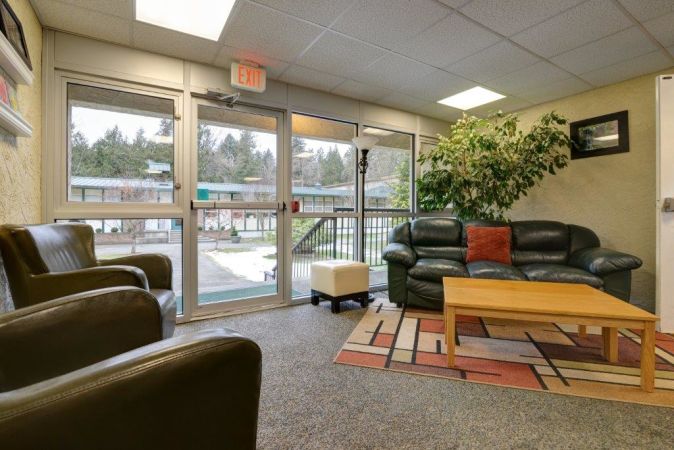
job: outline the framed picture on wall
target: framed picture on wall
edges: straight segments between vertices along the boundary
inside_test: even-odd
[[[23,29],[21,24],[18,18],[13,11],[6,0],[1,0],[0,5],[0,30],[14,48],[25,63],[32,71],[32,66],[30,59]]]
[[[570,134],[572,142],[571,159],[576,159],[614,154],[619,153],[629,152],[628,110],[618,112],[570,123]]]

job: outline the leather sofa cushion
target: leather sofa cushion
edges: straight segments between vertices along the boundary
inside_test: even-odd
[[[443,284],[440,282],[434,282],[416,279],[409,276],[407,278],[407,286],[408,290],[421,297],[442,300],[444,299],[443,288]]]
[[[67,272],[96,266],[96,262],[94,250],[94,238],[92,226],[82,224],[62,223],[64,224],[54,224],[27,226],[26,231],[31,237],[48,272]]]
[[[518,266],[538,263],[555,264],[565,265],[568,256],[569,238],[568,226],[560,222],[548,221],[521,221],[511,223],[513,235],[513,263]]]
[[[494,279],[505,280],[526,281],[527,279],[523,272],[516,267],[492,261],[477,261],[466,264],[466,268],[471,278]]]
[[[584,270],[568,266],[556,264],[531,264],[519,267],[519,268],[526,276],[531,281],[541,281],[586,284],[596,288],[601,288],[603,285],[603,280],[599,277],[592,274]]]
[[[410,224],[411,243],[416,252],[417,247],[459,247],[460,243],[462,226],[458,220],[449,218],[433,217],[431,218],[423,218],[415,220]]]
[[[560,222],[548,221],[521,221],[511,223],[513,235],[513,246],[516,250],[529,251],[568,251],[569,235],[568,227],[564,224]]]
[[[511,263],[511,231],[510,227],[485,227],[469,226],[466,231],[468,238],[468,248],[465,262],[486,261],[493,261],[510,265]]]
[[[447,246],[443,247],[423,246],[416,246],[414,249],[418,258],[442,259],[458,261],[459,262],[463,262],[465,254],[465,248],[456,246],[456,247]]]
[[[433,281],[442,283],[442,277],[468,277],[469,275],[464,265],[460,262],[452,260],[442,259],[433,259],[426,258],[417,260],[416,265],[409,269],[408,272],[409,276],[419,280]]]

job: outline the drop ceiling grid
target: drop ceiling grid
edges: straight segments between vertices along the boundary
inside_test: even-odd
[[[417,27],[408,31],[400,15],[410,0],[339,0],[298,4],[292,0],[239,0],[218,42],[207,41],[170,31],[156,33],[152,40],[152,26],[132,21],[135,0],[121,0],[122,8],[112,10],[107,0],[31,0],[40,20],[45,26],[173,56],[224,66],[243,55],[251,55],[250,59],[273,63],[269,77],[300,83],[307,80],[307,75],[324,79],[312,83],[314,87],[342,95],[361,96],[368,86],[373,90],[368,101],[395,103],[402,109],[437,111],[435,117],[443,118],[431,97],[437,93],[441,99],[473,85],[496,86],[506,84],[516,75],[532,77],[530,96],[516,88],[523,98],[532,101],[555,96],[545,88],[564,86],[566,92],[587,89],[630,77],[674,65],[674,33],[667,26],[674,11],[674,1],[644,0],[415,0],[415,10],[404,16]],[[409,43],[427,33],[430,39],[449,39],[456,26],[463,29],[467,41],[480,34],[487,40],[468,51],[462,45],[455,57],[434,58],[433,48],[425,56]],[[405,36],[382,41],[380,36],[368,35],[362,24],[384,24],[386,17],[399,28],[391,31]],[[600,15],[603,7],[612,20],[593,29],[574,33],[587,17]],[[564,33],[564,22],[569,22],[569,36],[553,44],[537,42],[547,34]],[[532,67],[543,62],[554,67],[554,82],[543,77]],[[626,46],[629,51],[605,55],[601,48],[604,44],[610,51],[611,42]],[[261,32],[257,42],[240,38],[246,28]],[[519,59],[519,65],[500,57],[499,48],[506,49]],[[353,19],[368,6],[380,16]],[[382,77],[375,71],[379,66],[399,72]],[[398,101],[407,97],[417,100],[406,108]],[[340,68],[337,59],[359,68]],[[443,46],[435,43],[435,55],[443,52]],[[594,52],[601,56],[589,59],[585,52]],[[334,42],[342,42],[344,47],[336,51]],[[420,86],[424,78],[435,86]],[[629,62],[643,61],[636,70]],[[507,14],[495,14],[500,8],[506,8]],[[483,76],[480,70],[481,64],[488,68]],[[488,40],[489,35],[495,36],[493,43]],[[447,116],[455,114],[448,108]],[[311,69],[303,74],[301,68]]]

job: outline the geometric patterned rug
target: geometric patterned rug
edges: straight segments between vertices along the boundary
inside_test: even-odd
[[[456,316],[458,344],[456,348],[456,368],[447,368],[442,312],[397,307],[386,299],[377,298],[369,307],[365,315],[350,336],[335,359],[337,363],[518,388],[572,395],[674,407],[674,336],[656,333],[656,369],[655,392],[647,393],[640,389],[640,336],[638,330],[619,329],[619,358],[617,363],[608,363],[601,355],[602,340],[600,327],[587,327],[587,337],[578,337],[577,326],[461,316]]]

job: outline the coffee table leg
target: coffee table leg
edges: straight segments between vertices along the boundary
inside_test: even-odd
[[[456,331],[455,320],[455,308],[451,307],[446,307],[445,314],[446,337],[447,355],[447,364],[450,368],[455,366],[455,335]]]
[[[578,337],[582,338],[586,338],[587,336],[587,330],[585,325],[578,325]]]
[[[618,337],[617,328],[613,327],[602,327],[603,343],[603,354],[604,358],[610,362],[618,362]]]
[[[655,368],[655,322],[645,322],[643,331],[641,337],[641,386],[644,391],[649,392],[653,392],[654,388]]]

